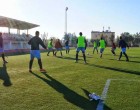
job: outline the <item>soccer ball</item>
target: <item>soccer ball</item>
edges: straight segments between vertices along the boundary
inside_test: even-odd
[[[89,55],[89,53],[86,54]]]

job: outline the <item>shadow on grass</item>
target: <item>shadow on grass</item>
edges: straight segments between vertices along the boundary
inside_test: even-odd
[[[86,55],[86,58],[93,58],[93,55]]]
[[[87,110],[96,110],[96,109],[98,102],[96,101],[90,101],[86,98],[78,94],[74,91],[70,89],[61,83],[50,76],[48,74],[44,73],[43,73],[48,79],[42,77],[32,72],[33,75],[42,80],[58,92],[63,94],[65,99],[69,102],[77,106],[82,109]],[[109,108],[108,110],[110,110]]]
[[[128,62],[136,63],[140,63],[140,61],[130,61]]]
[[[76,60],[76,58],[69,57],[63,56],[64,57],[58,56],[55,57],[68,60]],[[83,56],[82,55],[79,59],[78,57],[78,61],[82,60],[81,61],[83,60]],[[89,56],[87,57],[86,55],[86,58],[94,58]],[[82,57],[82,58],[81,59],[81,57]]]
[[[110,51],[110,54],[105,53],[102,55],[104,55],[107,56],[105,55],[111,56],[115,56],[111,53]],[[119,54],[117,55],[118,54],[114,55],[117,56],[119,56]]]
[[[55,56],[58,58],[70,60],[74,60],[76,59],[71,57],[67,57],[65,56],[66,57],[62,56],[64,57],[59,56]]]
[[[136,63],[140,63],[140,61],[131,61],[131,60],[128,62]],[[108,59],[111,60],[118,60],[116,59]],[[126,60],[119,60],[121,61],[125,61],[126,63]]]
[[[10,80],[10,78],[7,72],[7,69],[6,64],[3,64],[3,67],[0,67],[0,79],[4,80],[3,81],[3,85],[6,86],[11,86],[12,84]]]
[[[89,66],[95,66],[95,67],[107,69],[115,71],[127,73],[132,74],[140,75],[140,72],[138,71],[126,70],[127,69],[116,68],[103,66],[92,64]]]
[[[129,56],[129,58],[140,58],[140,57],[134,56]]]

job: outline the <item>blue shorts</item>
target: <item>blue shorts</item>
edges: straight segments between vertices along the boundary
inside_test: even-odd
[[[69,50],[69,46],[65,46],[66,50]]]
[[[105,48],[100,48],[100,53],[103,53],[104,49]]]
[[[61,51],[63,49],[61,48],[56,48],[57,51]]]
[[[0,53],[3,53],[4,51],[4,49],[2,48],[0,48]]]
[[[53,48],[52,47],[47,49],[50,51],[53,51]]]
[[[121,48],[121,49],[123,53],[126,52],[126,48]]]
[[[30,57],[31,59],[35,58],[40,59],[41,58],[40,54],[40,50],[30,50]]]
[[[77,52],[82,51],[83,54],[85,51],[85,47],[78,47],[76,51]]]

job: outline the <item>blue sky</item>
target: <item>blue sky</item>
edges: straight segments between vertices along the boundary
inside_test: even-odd
[[[106,31],[110,26],[112,32],[116,32],[116,36],[121,34],[123,32],[129,32],[132,34],[137,33],[135,32],[140,32],[140,14],[139,9],[140,11],[139,3],[140,5],[140,0],[1,0],[0,15],[9,17],[25,21],[38,24],[40,25],[40,27],[29,30],[29,33],[33,35],[36,30],[38,30],[42,33],[48,33],[48,36],[51,37],[53,36],[58,38],[62,38],[64,34],[65,28],[65,7],[68,7],[67,16],[67,32],[74,33],[76,33],[77,36],[80,31],[82,31],[84,35],[88,38],[90,38],[92,29],[94,31],[103,31],[103,25]]]

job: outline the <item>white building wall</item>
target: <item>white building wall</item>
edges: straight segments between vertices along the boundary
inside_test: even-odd
[[[115,32],[102,32],[96,31],[92,31],[91,34],[91,39],[94,40],[100,39],[102,35],[103,35],[103,36],[106,41],[109,47],[111,45],[111,41],[110,38],[112,35],[113,33],[114,37],[113,39],[115,39]]]

